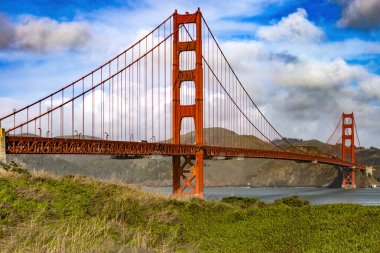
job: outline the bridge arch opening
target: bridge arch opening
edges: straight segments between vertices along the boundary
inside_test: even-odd
[[[195,83],[192,81],[186,81],[181,83],[180,92],[180,105],[194,105],[195,103]]]
[[[179,38],[179,42],[189,42],[195,40],[196,34],[197,30],[196,32],[197,26],[196,28],[196,23],[184,23],[184,25],[179,28],[178,31]]]
[[[191,70],[195,69],[195,60],[196,58],[195,51],[185,51],[180,53],[180,65],[179,69],[182,71],[183,70]]]
[[[195,137],[195,127],[194,118],[192,117],[186,117],[181,119],[181,130],[180,143],[183,144],[195,145],[196,140]]]

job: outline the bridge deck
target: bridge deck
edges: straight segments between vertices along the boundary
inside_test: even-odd
[[[350,167],[361,170],[367,169],[364,165],[353,164],[336,158],[296,153],[292,152],[272,150],[251,149],[219,147],[215,146],[207,146],[201,147],[194,145],[179,145],[164,143],[130,142],[118,141],[110,141],[98,139],[83,139],[61,138],[46,138],[36,137],[14,136],[6,136],[6,154],[81,154],[104,155],[145,155],[160,154],[166,156],[174,156],[178,155],[187,156],[194,156],[197,150],[203,148],[205,157],[224,157],[228,158],[237,157],[254,158],[277,159],[327,164],[345,167]]]

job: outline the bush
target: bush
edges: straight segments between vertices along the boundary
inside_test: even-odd
[[[300,196],[289,196],[291,197],[286,197],[281,199],[275,200],[274,204],[283,204],[292,207],[296,207],[309,206],[310,204],[311,203],[307,200],[305,200],[298,197]]]
[[[17,164],[13,161],[12,161],[7,165],[8,164],[3,164],[2,167],[5,171],[13,172],[25,175],[30,176],[30,172],[27,170],[22,168]]]
[[[225,197],[221,199],[221,202],[231,204],[237,206],[241,208],[248,208],[261,207],[265,206],[265,204],[264,202],[260,200],[255,198],[243,197],[229,196],[231,197]]]

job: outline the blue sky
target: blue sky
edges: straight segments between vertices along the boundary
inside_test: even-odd
[[[215,7],[215,1],[127,1],[117,0],[109,1],[79,0],[75,1],[11,0],[0,0],[0,115],[6,114],[14,108],[18,108],[67,84],[96,67],[127,47],[177,9],[181,12],[194,11],[199,6],[222,46],[232,65],[255,100],[275,126],[279,126],[281,133],[286,136],[307,139],[316,138],[325,141],[343,111],[356,113],[358,126],[361,130],[362,141],[365,146],[380,146],[380,127],[376,121],[380,114],[380,14],[380,5],[378,0],[356,0],[270,0],[218,1]]]

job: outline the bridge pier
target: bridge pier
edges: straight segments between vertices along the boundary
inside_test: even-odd
[[[347,189],[351,189],[356,188],[355,175],[355,169],[353,168],[342,168],[342,178],[343,176],[342,184],[342,188]]]
[[[366,172],[368,176],[373,176],[373,173],[375,169],[374,170],[373,166],[366,166]]]
[[[6,153],[5,136],[5,129],[1,128],[0,129],[0,162],[5,163],[6,163]]]

